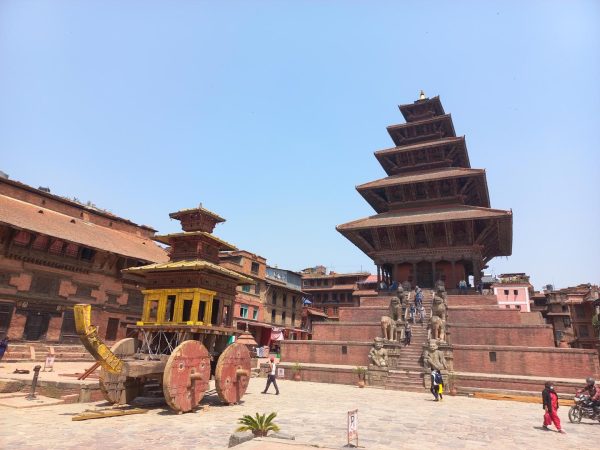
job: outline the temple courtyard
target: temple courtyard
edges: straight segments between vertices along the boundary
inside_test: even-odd
[[[567,417],[568,407],[558,409],[567,435],[541,429],[543,411],[540,404],[488,400],[464,397],[445,397],[443,402],[433,402],[431,396],[426,394],[307,382],[279,381],[281,395],[261,394],[266,379],[253,378],[241,405],[220,406],[215,394],[206,396],[201,403],[210,405],[193,413],[176,415],[163,405],[152,406],[146,414],[72,422],[72,416],[88,409],[107,408],[105,402],[65,404],[22,409],[0,406],[0,449],[98,449],[102,448],[121,449],[185,449],[226,448],[230,434],[234,432],[238,418],[245,414],[277,411],[276,423],[280,425],[282,433],[294,435],[297,442],[328,448],[342,448],[346,443],[347,411],[358,408],[359,428],[359,446],[366,448],[458,448],[471,449],[487,447],[504,448],[577,449],[592,448],[600,430],[600,424],[590,422],[570,424]]]

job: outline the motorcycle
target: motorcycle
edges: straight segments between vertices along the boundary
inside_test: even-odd
[[[590,400],[589,396],[581,393],[577,393],[574,398],[575,404],[569,409],[568,416],[571,423],[580,423],[583,418],[600,421],[600,407],[594,408]]]

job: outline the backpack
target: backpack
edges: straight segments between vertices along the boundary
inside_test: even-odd
[[[443,384],[443,379],[441,374],[440,373],[436,373],[435,376],[435,382],[438,384]]]

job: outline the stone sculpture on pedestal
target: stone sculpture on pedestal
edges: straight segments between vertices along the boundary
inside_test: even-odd
[[[370,351],[368,356],[371,363],[372,364],[378,367],[388,367],[388,354],[387,350],[383,348],[383,340],[380,338],[375,338],[374,341],[373,346]]]
[[[430,371],[433,369],[439,370],[443,370],[447,369],[447,364],[443,352],[439,350],[437,345],[434,340],[430,340],[427,347],[423,351],[422,357],[423,361],[423,366],[426,371]]]

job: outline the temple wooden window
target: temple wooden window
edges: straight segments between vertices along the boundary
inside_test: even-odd
[[[587,326],[582,325],[578,327],[578,333],[579,337],[584,337],[582,338],[589,337],[589,331]]]
[[[258,320],[258,308],[253,308],[253,312],[252,319],[254,320]]]
[[[7,272],[0,272],[0,286],[9,286],[9,282],[10,280],[11,274]]]
[[[193,298],[187,298],[182,300],[183,303],[182,308],[182,322],[185,322],[192,321],[193,302]]]
[[[277,295],[276,291],[273,291],[272,294],[272,299],[271,303],[274,305],[278,304],[277,303],[276,298],[277,300]]]
[[[114,294],[107,294],[107,304],[118,304],[118,295]]]
[[[68,243],[66,246],[65,251],[65,255],[71,257],[75,258],[78,256],[79,250],[79,246],[76,244],[72,243]]]
[[[57,277],[48,275],[44,275],[34,274],[32,280],[30,288],[30,292],[52,296],[56,295],[58,292],[59,281]]]
[[[175,295],[169,295],[166,297],[165,310],[164,321],[166,322],[170,322],[174,321],[175,311],[175,305],[177,296]]]
[[[296,309],[297,300],[296,296],[293,296],[292,299],[292,308],[295,309]]]
[[[287,295],[285,294],[283,294],[282,302],[282,306],[285,307],[287,307]]]
[[[261,294],[260,293],[260,285],[261,284],[257,283],[256,284],[254,287],[254,293],[257,295]]]
[[[342,345],[341,348],[341,353],[345,355],[346,354],[348,353],[347,348],[347,346],[346,345]]]
[[[143,296],[140,291],[134,290],[126,290],[127,294],[128,294],[127,303],[128,306],[134,308],[138,308],[142,306],[143,302]]]
[[[32,248],[38,250],[45,250],[48,246],[50,240],[48,236],[42,235],[37,235],[34,240],[32,244]]]
[[[586,317],[585,310],[583,306],[584,305],[575,305],[574,308],[576,317],[579,319],[583,319]]]
[[[291,325],[294,326],[295,326],[296,318],[295,313],[292,313],[291,318]]]
[[[282,324],[284,324],[285,326],[286,320],[286,313],[284,310],[281,314],[281,320]]]
[[[243,305],[240,305],[240,317],[244,318],[248,318],[248,307],[249,306],[241,304]]]
[[[25,231],[21,230],[16,233],[16,234],[13,240],[13,241],[15,245],[23,246],[27,246],[29,243],[31,238],[31,234]]]
[[[336,302],[337,300],[337,293],[331,293],[331,300],[332,302]]]
[[[92,291],[93,287],[88,285],[77,285],[76,294],[74,294],[78,297],[84,298],[88,298],[88,299],[92,298]]]
[[[146,317],[146,321],[150,322],[151,321],[156,321],[157,319],[158,310],[159,302],[158,300],[152,300],[148,302]]]
[[[276,317],[276,310],[274,309],[272,310],[271,311],[271,323],[275,323]]]
[[[565,328],[567,328],[571,327],[571,321],[570,317],[563,317],[563,324]]]
[[[254,274],[258,274],[259,272],[259,264],[256,262],[252,262],[251,265],[251,273]]]
[[[489,361],[491,362],[495,362],[497,361],[497,357],[496,352],[489,352]]]
[[[58,255],[62,254],[64,245],[64,242],[60,240],[54,240],[51,244],[49,248],[49,253]]]
[[[250,285],[243,285],[242,287],[242,291],[246,293],[250,293]]]
[[[94,250],[86,247],[82,247],[81,250],[80,257],[81,259],[86,261],[90,261],[93,259],[95,252]]]

